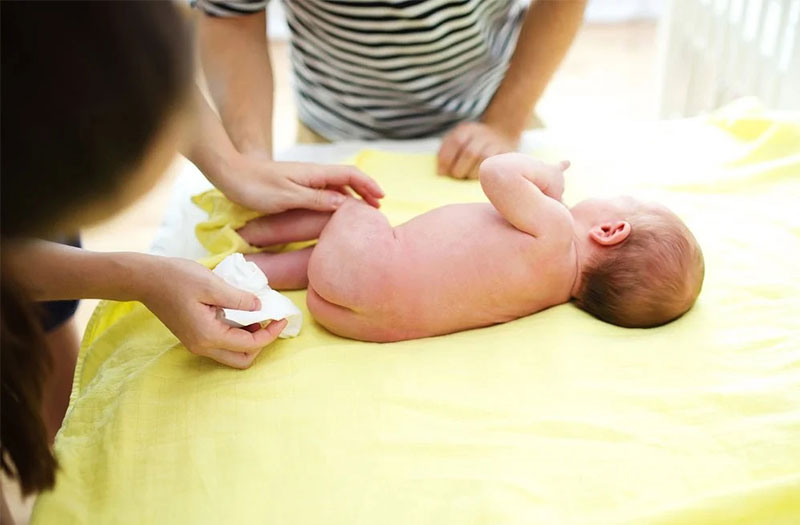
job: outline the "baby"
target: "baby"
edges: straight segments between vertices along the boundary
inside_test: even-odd
[[[255,220],[239,231],[249,243],[261,246],[320,237],[315,247],[293,252],[247,256],[263,269],[275,288],[308,288],[307,306],[317,321],[334,334],[367,341],[386,342],[438,335],[505,322],[572,300],[580,307],[600,319],[623,327],[654,327],[672,321],[690,309],[699,293],[704,275],[704,260],[698,243],[680,219],[662,205],[626,198],[584,200],[569,210],[561,201],[564,185],[563,172],[570,164],[548,165],[521,154],[512,153],[490,157],[480,166],[480,183],[491,203],[454,204],[435,209],[393,228],[379,211],[353,198],[332,214],[296,210]]]

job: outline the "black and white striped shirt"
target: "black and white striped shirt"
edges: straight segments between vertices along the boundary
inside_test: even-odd
[[[291,55],[299,117],[309,127],[330,140],[422,137],[441,134],[461,121],[476,120],[481,116],[503,78],[515,46],[525,9],[525,3],[518,0],[348,0],[283,0],[291,35]],[[197,0],[196,5],[211,16],[239,16],[263,10],[268,0]]]

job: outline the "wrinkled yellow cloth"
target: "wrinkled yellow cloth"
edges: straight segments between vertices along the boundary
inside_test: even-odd
[[[199,207],[209,214],[209,219],[198,224],[195,229],[195,233],[202,246],[209,251],[210,255],[201,262],[213,268],[223,259],[232,253],[255,253],[261,250],[251,246],[235,232],[249,221],[261,215],[257,212],[253,211],[229,201],[219,190],[213,189],[192,197],[192,201]]]
[[[796,524],[800,515],[800,264],[800,123],[790,118],[770,118],[748,106],[724,110],[707,119],[659,125],[657,132],[640,136],[672,150],[658,162],[637,156],[647,145],[598,135],[594,141],[535,152],[546,158],[568,154],[574,165],[567,173],[568,202],[601,191],[641,191],[672,206],[691,226],[706,252],[706,283],[696,308],[675,323],[646,331],[607,326],[567,304],[503,325],[441,337],[383,345],[341,340],[310,321],[299,338],[279,341],[264,350],[250,370],[237,371],[189,354],[141,304],[101,302],[90,323],[82,345],[69,412],[55,446],[61,466],[55,490],[38,498],[33,523],[111,523],[472,524],[527,523],[590,524]],[[387,192],[384,210],[395,224],[443,203],[484,199],[477,183],[436,177],[432,155],[403,155],[369,151],[358,156],[356,164],[379,181]],[[216,198],[209,221],[197,234],[216,250],[249,250],[231,229],[245,218]],[[287,294],[305,310],[302,291]]]

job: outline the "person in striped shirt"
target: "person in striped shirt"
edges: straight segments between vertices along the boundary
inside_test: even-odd
[[[586,0],[534,0],[530,6],[518,0],[283,0],[291,37],[291,56],[299,120],[322,140],[371,139],[405,139],[443,135],[438,157],[438,172],[458,178],[475,178],[482,159],[516,149],[521,134],[530,120],[537,102],[573,40],[581,22]],[[272,138],[272,74],[266,39],[266,0],[194,0],[201,13],[199,24],[200,54],[209,88],[227,134],[238,150],[271,160]]]

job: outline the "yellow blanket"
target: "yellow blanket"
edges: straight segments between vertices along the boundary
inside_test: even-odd
[[[264,351],[250,370],[237,371],[191,355],[141,304],[103,302],[94,314],[83,341],[69,412],[55,446],[61,465],[55,490],[38,498],[33,523],[288,523],[292,524],[701,523],[796,523],[800,514],[800,153],[800,124],[787,118],[771,118],[734,108],[706,120],[664,126],[656,135],[671,151],[657,162],[637,155],[645,147],[597,135],[604,147],[537,152],[547,158],[570,154],[567,200],[622,188],[661,199],[685,218],[706,251],[706,283],[696,308],[677,322],[652,330],[625,330],[601,323],[568,304],[507,324],[443,337],[385,345],[360,343],[334,337],[309,320],[297,339],[278,341]],[[435,177],[433,157],[372,152],[360,154],[357,165],[380,181],[388,196],[383,209],[395,223],[443,203],[484,199],[477,184]],[[218,251],[234,249],[235,233],[220,233],[240,210],[217,211],[201,236]],[[288,295],[305,310],[303,292]],[[215,204],[210,193],[200,203]]]

